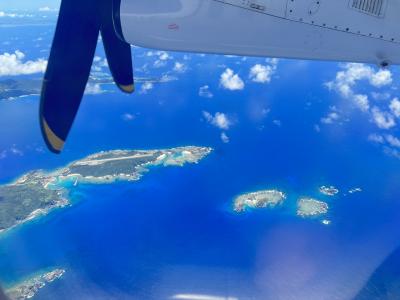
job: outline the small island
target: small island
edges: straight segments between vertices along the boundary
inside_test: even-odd
[[[255,192],[244,194],[237,197],[234,201],[234,210],[239,213],[246,211],[249,207],[250,209],[257,208],[274,207],[279,204],[280,204],[286,199],[286,195],[282,192],[278,190],[263,190]]]
[[[44,287],[49,283],[53,282],[55,280],[60,279],[64,275],[65,271],[64,269],[53,269],[55,270],[40,273],[14,285],[6,290],[7,296],[12,300],[20,300],[29,299],[35,296],[38,291]]]
[[[325,195],[329,196],[333,196],[339,193],[339,190],[333,186],[321,186],[319,189],[320,192]]]
[[[117,181],[136,181],[153,167],[162,166],[182,166],[189,163],[197,163],[211,152],[212,148],[189,146],[160,150],[123,150],[103,151],[73,162],[62,168],[49,172],[38,170],[30,172],[22,176],[12,183],[0,185],[0,233],[28,221],[47,214],[54,209],[70,205],[69,190],[79,184],[98,184],[111,183]]]
[[[303,217],[309,217],[322,215],[327,213],[329,208],[328,204],[325,202],[317,200],[312,198],[304,197],[305,198],[300,198],[297,203],[297,215]]]

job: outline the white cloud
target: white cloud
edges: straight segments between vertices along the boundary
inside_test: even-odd
[[[153,89],[154,86],[152,82],[144,82],[141,87],[140,93],[145,94],[150,90]]]
[[[370,84],[376,87],[380,87],[388,85],[392,83],[392,73],[388,70],[378,70],[376,73],[373,68],[364,64],[356,63],[349,63],[344,65],[344,71],[338,72],[336,78],[336,83],[349,85],[351,87],[355,85],[359,81],[364,80],[368,80]]]
[[[372,110],[372,117],[374,122],[379,128],[384,129],[389,129],[397,125],[396,124],[396,123],[393,116],[390,113],[381,111],[378,107],[373,107]]]
[[[158,53],[159,55],[159,59],[163,61],[166,60],[170,59],[170,55],[166,52],[164,51],[162,51]]]
[[[390,134],[385,136],[386,140],[390,146],[397,148],[400,148],[400,139]]]
[[[59,10],[55,8],[51,8],[47,6],[43,7],[42,7],[38,9],[38,11],[43,12],[55,12]]]
[[[3,159],[7,158],[10,155],[19,156],[23,156],[24,154],[25,153],[21,150],[14,144],[9,149],[1,150],[0,153],[0,160]]]
[[[375,73],[372,70],[372,74],[370,76],[369,80],[371,84],[375,87],[379,87],[386,86],[392,83],[392,73],[388,70],[379,70],[379,71]]]
[[[157,58],[153,64],[154,68],[158,68],[165,67],[167,64],[168,60],[172,59],[173,58],[168,52],[162,51],[155,51],[157,52],[152,51],[148,51],[145,56],[152,57],[154,56],[157,57]]]
[[[159,68],[163,67],[167,65],[167,62],[164,60],[159,60],[159,59],[155,61],[153,65],[155,68]]]
[[[145,55],[149,57],[158,56],[158,59],[163,60],[167,60],[173,58],[167,53],[169,52],[163,51],[147,51]]]
[[[394,98],[391,102],[389,107],[390,107],[391,112],[398,118],[400,118],[400,100],[398,98]]]
[[[387,155],[394,157],[398,159],[400,159],[400,151],[396,149],[388,147],[384,147],[384,153]]]
[[[47,65],[47,61],[43,59],[39,59],[35,61],[29,61],[23,62],[24,58],[25,58],[25,54],[18,50],[13,53],[5,53],[0,56],[0,76],[7,76],[24,75],[38,73],[43,73],[45,70]]]
[[[35,15],[31,14],[20,14],[12,13],[8,13],[1,11],[0,12],[0,17],[18,18],[34,17],[33,16]]]
[[[125,113],[122,115],[122,119],[125,121],[131,121],[135,119],[136,117],[136,116],[130,113]]]
[[[13,13],[6,13],[2,11],[0,11],[0,17],[7,17],[14,18],[19,17],[21,18],[27,16],[32,16],[30,15],[17,14]]]
[[[371,95],[374,100],[386,100],[390,99],[391,96],[390,93],[386,92],[380,93],[382,92],[377,92],[373,91],[372,93],[371,91]]]
[[[221,135],[221,139],[223,143],[229,143],[230,139],[229,138],[225,132],[222,132]]]
[[[213,115],[206,111],[203,111],[203,115],[206,120],[211,124],[223,130],[228,130],[232,124],[232,123],[229,119],[226,114],[218,112],[213,116]]]
[[[375,143],[380,144],[386,143],[385,142],[385,140],[383,136],[378,134],[377,134],[373,133],[375,134],[371,134],[368,136],[368,140]]]
[[[250,70],[249,78],[254,82],[261,83],[269,83],[271,80],[272,76],[276,69],[277,61],[277,60],[272,62],[272,65],[265,65],[257,64],[253,66]]]
[[[279,127],[283,126],[282,125],[282,122],[280,120],[276,119],[272,121],[274,125],[278,126]]]
[[[336,110],[336,106],[335,108],[334,106],[329,109],[331,110],[326,117],[321,118],[321,123],[326,124],[332,124],[336,121],[340,119],[340,117]]]
[[[388,70],[380,70],[376,71],[371,67],[364,64],[354,63],[349,63],[344,65],[344,70],[340,71],[336,74],[336,79],[325,84],[330,90],[335,90],[343,97],[354,101],[354,102],[361,110],[365,112],[369,110],[370,105],[369,104],[368,96],[356,93],[353,89],[357,82],[364,80],[364,81],[368,81],[370,85],[378,88],[392,84],[392,73]]]
[[[395,97],[386,108],[382,108],[381,105],[389,100],[391,96],[387,91],[380,89],[383,87],[389,86],[393,82],[392,73],[388,70],[381,69],[377,70],[365,64],[353,63],[342,65],[343,70],[337,72],[335,80],[325,83],[325,84],[330,90],[334,90],[345,99],[349,99],[362,111],[368,113],[372,121],[381,129],[390,129],[396,126],[396,117],[400,118],[400,101]],[[371,91],[372,99],[380,102],[379,106],[372,106],[367,95],[358,93],[356,92],[357,84],[362,81],[366,81],[369,85],[369,88],[377,88],[377,91]]]
[[[373,133],[368,136],[368,140],[376,144],[382,145],[383,151],[386,155],[400,159],[400,150],[399,152],[400,144],[400,139],[390,134],[382,135]]]
[[[206,85],[199,88],[199,96],[207,98],[212,98],[213,96],[212,92],[210,90],[208,85]]]
[[[24,155],[23,151],[19,149],[14,145],[10,148],[9,152],[10,151],[13,154],[18,156],[22,156]]]
[[[253,82],[262,83],[267,83],[271,81],[272,68],[269,66],[265,66],[258,64],[257,64],[253,66],[250,71],[249,77]]]
[[[174,76],[172,76],[168,74],[163,74],[159,80],[160,83],[166,83],[172,81],[178,80],[178,78]]]
[[[357,94],[353,96],[353,99],[356,104],[363,112],[367,112],[368,111],[370,107],[369,103],[368,96],[360,94]]]
[[[231,90],[243,90],[244,86],[244,82],[243,81],[239,76],[238,74],[234,74],[233,70],[232,70],[228,68],[221,74],[220,80],[220,84],[226,89]]]
[[[101,87],[101,85],[97,83],[96,84],[88,83],[85,89],[85,94],[93,95],[100,94],[105,92]]]
[[[187,69],[186,65],[182,63],[178,62],[175,62],[175,64],[173,70],[179,73],[184,73]]]

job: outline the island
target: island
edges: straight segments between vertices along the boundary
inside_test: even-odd
[[[309,217],[322,215],[327,213],[329,208],[328,204],[325,202],[317,200],[312,198],[306,197],[302,198],[300,198],[297,203],[297,215],[303,217]]]
[[[35,296],[37,292],[48,284],[60,278],[64,275],[65,271],[64,269],[53,269],[55,270],[43,272],[35,275],[23,281],[16,284],[9,288],[5,291],[6,295],[12,300],[20,300],[29,299]]]
[[[11,100],[20,97],[32,95],[39,95],[42,83],[42,78],[34,78],[32,79],[20,79],[16,80],[14,79],[10,79],[0,80],[0,100]]]
[[[239,213],[246,211],[249,207],[251,209],[253,208],[257,208],[274,207],[279,204],[281,204],[286,198],[286,194],[278,190],[273,189],[271,190],[263,190],[255,192],[248,193],[238,196],[234,201],[234,210]]]
[[[320,192],[325,195],[329,196],[333,196],[339,193],[339,190],[333,186],[321,186],[319,189]]]
[[[12,78],[0,80],[0,101],[5,100],[13,100],[19,98],[35,95],[40,95],[42,84],[43,79],[39,77],[35,77],[31,78],[22,78],[16,79]],[[176,77],[170,76],[165,75],[160,77],[141,77],[135,78],[135,81],[142,83],[147,82],[155,84],[160,84],[168,82],[177,79]],[[101,74],[102,76],[97,77],[92,74],[89,79],[88,84],[91,85],[98,85],[102,87],[105,86],[115,84],[111,76]]]
[[[18,225],[47,214],[52,210],[70,205],[69,190],[79,184],[103,184],[117,181],[136,181],[153,167],[162,166],[182,166],[189,163],[197,163],[211,152],[212,148],[204,147],[187,146],[160,150],[123,150],[103,151],[73,162],[59,169],[48,172],[41,170],[32,171],[22,176],[15,181],[9,184],[0,185],[0,234]]]

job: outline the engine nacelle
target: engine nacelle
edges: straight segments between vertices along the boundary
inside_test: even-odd
[[[120,36],[129,43],[140,46],[166,50],[226,54],[260,56],[364,62],[381,64],[400,63],[400,2],[392,0],[338,0],[332,1],[294,0],[116,0],[114,4],[114,22]]]

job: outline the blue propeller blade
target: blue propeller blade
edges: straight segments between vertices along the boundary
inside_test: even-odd
[[[45,142],[50,150],[55,153],[60,153],[70,131],[81,102],[90,73],[91,66],[93,61],[99,33],[101,31],[109,66],[114,79],[119,88],[125,92],[130,93],[134,91],[131,51],[130,46],[118,39],[113,28],[112,15],[112,0],[86,0],[82,1],[72,0],[62,0],[60,12],[47,68],[44,78],[41,96],[40,111],[40,123]]]

